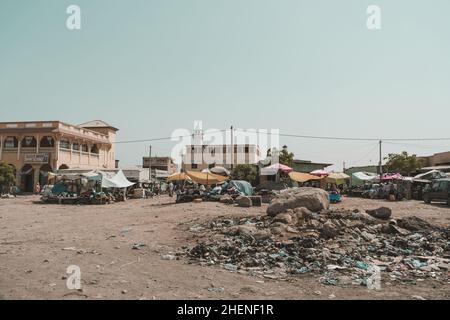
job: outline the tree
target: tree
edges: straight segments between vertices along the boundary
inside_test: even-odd
[[[280,153],[279,154],[279,163],[282,164],[292,167],[293,163],[294,154],[293,153],[288,151],[288,149],[286,145],[284,145]]]
[[[8,188],[13,184],[15,180],[14,171],[12,167],[6,163],[4,162],[0,162],[0,191],[4,191],[4,188]]]
[[[397,172],[405,176],[409,176],[415,172],[423,166],[422,160],[418,158],[415,154],[410,155],[405,151],[401,152],[403,153],[397,154],[390,153],[387,157],[383,159],[387,160],[386,165],[390,173]]]
[[[253,183],[256,181],[257,173],[256,169],[253,165],[247,164],[239,164],[234,167],[232,174],[232,179],[237,180],[244,180]]]

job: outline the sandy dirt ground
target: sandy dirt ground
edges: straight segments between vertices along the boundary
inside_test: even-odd
[[[184,257],[177,260],[163,260],[163,255],[176,253],[183,246],[196,241],[188,230],[189,226],[221,216],[251,216],[265,213],[266,207],[239,208],[218,203],[201,203],[173,204],[174,199],[165,196],[144,200],[135,200],[103,206],[43,205],[37,196],[25,196],[12,199],[0,199],[0,299],[413,299],[419,296],[428,299],[450,299],[450,285],[427,279],[414,285],[389,284],[389,279],[383,279],[381,291],[369,290],[363,286],[340,287],[322,285],[316,276],[308,275],[296,276],[289,280],[263,279],[244,274],[229,271],[217,266],[202,266],[191,264]],[[415,215],[435,224],[448,226],[450,221],[450,207],[438,204],[428,205],[415,201],[393,203],[377,200],[345,198],[343,203],[332,206],[343,208],[373,209],[384,205],[393,209],[393,218],[408,215]],[[71,265],[78,265],[81,271],[82,291],[69,290],[66,285],[66,268]],[[135,243],[146,244],[138,250],[132,248]]]

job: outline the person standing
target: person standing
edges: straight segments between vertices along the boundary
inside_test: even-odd
[[[40,193],[41,189],[39,182],[35,185],[35,193],[38,194]]]
[[[168,188],[169,190],[169,196],[172,197],[173,197],[174,186],[172,182],[169,182]]]

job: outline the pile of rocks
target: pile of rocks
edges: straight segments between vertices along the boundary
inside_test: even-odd
[[[292,201],[301,202],[298,195],[290,195],[273,203],[283,203],[282,210],[275,214],[269,206],[268,214],[250,218],[220,218],[197,227],[196,231],[202,238],[197,245],[185,247],[184,252],[194,262],[209,265],[221,265],[227,270],[247,273],[268,278],[284,278],[290,275],[310,273],[320,275],[323,283],[332,285],[365,284],[368,277],[373,275],[374,266],[389,276],[389,281],[399,281],[403,283],[414,283],[426,278],[447,282],[450,267],[449,236],[449,229],[434,226],[417,217],[410,217],[394,220],[385,220],[388,213],[386,208],[377,211],[384,220],[376,218],[366,212],[329,210],[325,200],[319,195],[312,195],[311,191],[307,190],[308,202],[323,201],[324,205],[319,214],[305,207],[292,207]]]

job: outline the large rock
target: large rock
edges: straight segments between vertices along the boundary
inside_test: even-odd
[[[250,198],[246,196],[240,196],[236,198],[236,203],[241,207],[251,207],[253,205],[252,202],[251,198]]]
[[[338,229],[331,221],[327,221],[327,222],[323,224],[322,232],[322,236],[326,238],[333,238],[338,235]]]
[[[329,197],[327,192],[322,189],[316,188],[303,188],[291,189],[280,194],[274,199],[266,211],[269,216],[274,216],[279,213],[284,212],[288,209],[294,209],[299,207],[303,207],[309,209],[310,211],[317,212],[329,208]]]
[[[234,202],[233,198],[230,195],[226,194],[224,195],[222,195],[219,200],[221,203],[228,204],[233,204]]]
[[[290,214],[286,213],[280,213],[272,220],[275,222],[280,222],[284,224],[291,224],[292,222],[292,216]]]
[[[244,225],[240,225],[232,226],[228,228],[224,231],[225,234],[235,236],[240,236],[244,238],[250,238],[258,231],[255,226],[256,225],[250,224],[246,224]]]
[[[384,220],[388,220],[391,216],[392,212],[390,208],[384,207],[380,207],[380,208],[372,210],[366,210],[366,213],[375,218],[381,219]]]

